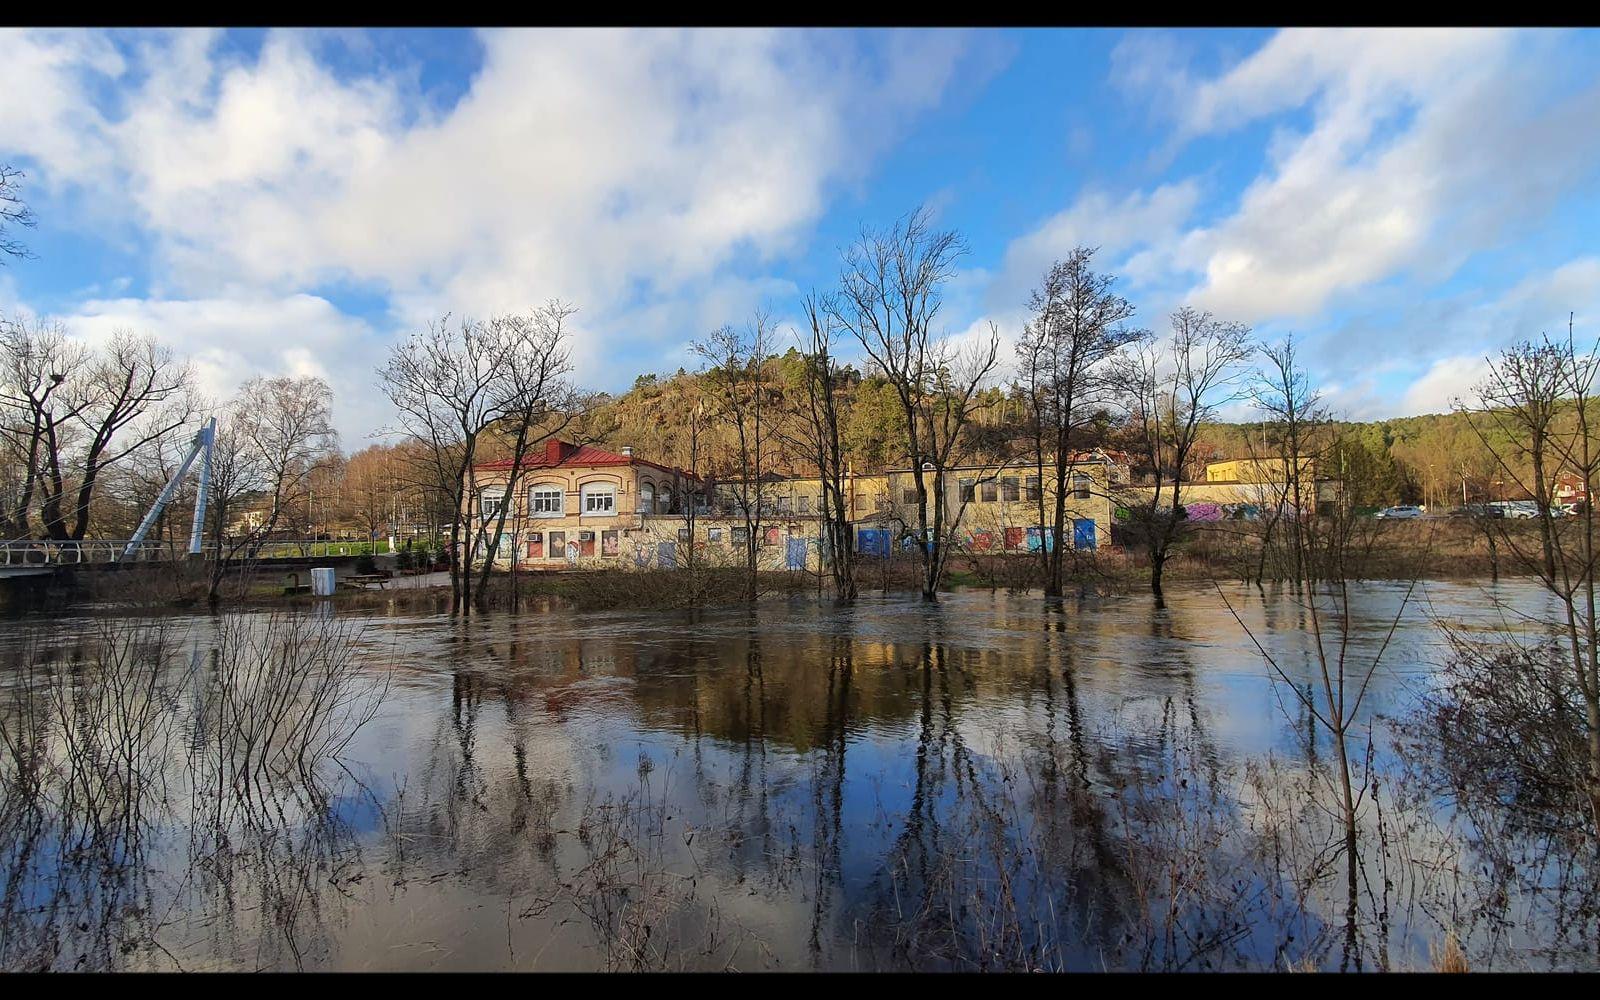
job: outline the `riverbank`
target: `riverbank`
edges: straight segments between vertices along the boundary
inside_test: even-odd
[[[1518,575],[1512,547],[1534,551],[1539,526],[1533,521],[1478,523],[1444,518],[1406,521],[1371,521],[1361,525],[1346,565],[1354,580],[1490,580]],[[479,604],[503,609],[538,603],[582,610],[695,608],[742,604],[746,599],[742,568],[623,569],[609,567],[493,574]],[[207,607],[205,566],[177,563],[122,572],[83,573],[48,581],[19,582],[13,586],[12,613],[48,613],[63,606],[182,610]],[[1193,526],[1174,551],[1165,569],[1168,582],[1271,582],[1287,574],[1264,545],[1265,527],[1258,522],[1218,522]],[[1149,588],[1149,560],[1142,548],[1132,546],[1068,553],[1068,578],[1074,590],[1098,594],[1138,593]],[[946,590],[1037,591],[1041,579],[1037,556],[1022,553],[996,554],[961,551],[952,555],[947,565]],[[450,608],[449,574],[435,572],[397,577],[359,589],[341,588],[331,601],[340,607],[428,612]],[[306,571],[255,568],[230,573],[222,586],[222,606],[250,608],[311,607],[330,600],[288,587],[309,582]],[[914,551],[858,561],[857,582],[860,593],[916,593],[921,587],[921,567]],[[828,594],[829,581],[807,572],[762,572],[757,579],[757,596]],[[345,565],[338,573],[345,580],[354,569]]]

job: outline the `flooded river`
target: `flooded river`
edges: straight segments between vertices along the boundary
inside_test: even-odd
[[[1541,949],[1550,936],[1535,916],[1490,929],[1459,882],[1471,861],[1433,829],[1449,819],[1405,799],[1390,723],[1426,692],[1444,649],[1434,618],[1487,627],[1501,618],[1479,585],[1434,582],[1418,588],[1391,637],[1405,585],[1367,584],[1355,595],[1346,662],[1363,670],[1382,649],[1353,741],[1374,780],[1362,841],[1374,843],[1358,935],[1342,924],[1341,877],[1320,881],[1329,821],[1316,803],[1329,740],[1262,660],[1259,641],[1296,687],[1317,684],[1310,630],[1300,603],[1280,591],[1175,589],[1160,610],[1143,594],[1049,604],[1037,596],[961,591],[930,607],[910,596],[868,596],[846,611],[800,599],[697,613],[489,613],[464,619],[325,610],[297,621],[264,616],[17,620],[0,629],[0,709],[5,735],[0,966],[63,969],[1001,969],[1422,968],[1448,932],[1496,967],[1568,967],[1582,961]],[[1534,591],[1514,582],[1494,588],[1511,605],[1537,605]],[[315,665],[303,678],[284,665],[296,656]]]

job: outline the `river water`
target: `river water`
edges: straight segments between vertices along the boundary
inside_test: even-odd
[[[1316,641],[1303,605],[1287,592],[1176,587],[1160,609],[1144,594],[1048,603],[1036,595],[959,591],[930,606],[910,597],[868,595],[848,611],[802,599],[704,612],[580,613],[542,609],[471,617],[321,610],[297,625],[268,616],[19,620],[0,631],[5,748],[0,965],[9,968],[343,969],[1420,968],[1449,929],[1496,967],[1567,967],[1578,960],[1541,951],[1538,917],[1489,932],[1476,923],[1443,846],[1381,783],[1402,781],[1389,728],[1426,692],[1444,649],[1435,619],[1486,628],[1541,598],[1524,584],[1366,584],[1353,593],[1345,661],[1352,675],[1372,672],[1353,741],[1380,782],[1364,812],[1363,842],[1385,843],[1366,863],[1358,932],[1343,923],[1342,875],[1320,877],[1329,838],[1318,777],[1331,747],[1289,687],[1316,691]],[[338,684],[286,686],[271,680],[283,647],[326,654]]]

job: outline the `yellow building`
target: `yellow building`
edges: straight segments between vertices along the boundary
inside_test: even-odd
[[[525,459],[514,496],[506,496],[512,468],[509,460],[475,466],[475,489],[469,499],[468,524],[492,532],[502,506],[509,504],[503,532],[482,551],[501,565],[543,570],[571,566],[683,566],[691,557],[706,565],[741,565],[746,553],[746,503],[759,505],[758,560],[763,569],[821,570],[825,495],[819,478],[765,475],[757,486],[725,481],[710,486],[689,472],[641,459],[625,448],[620,453],[551,439],[540,453]],[[967,466],[947,471],[946,524],[957,524],[956,544],[973,552],[1025,552],[1040,545],[1038,502],[1042,490],[1049,518],[1054,511],[1053,480],[1047,469],[1043,487],[1033,466]],[[869,556],[899,549],[916,528],[916,485],[910,469],[874,474],[846,474],[846,511],[859,552]],[[1098,452],[1075,461],[1068,474],[1067,529],[1076,548],[1095,548],[1109,543],[1115,493],[1127,479],[1127,467]]]
[[[977,554],[1035,551],[1043,542],[1039,504],[1043,499],[1046,525],[1054,517],[1055,489],[1053,469],[1047,466],[1041,478],[1037,465],[1028,462],[997,465],[973,465],[947,470],[945,524],[956,524],[956,544]],[[1127,479],[1127,467],[1101,451],[1077,455],[1066,475],[1065,534],[1074,548],[1093,549],[1109,544],[1115,492]],[[878,512],[876,520],[891,520],[914,531],[917,494],[912,470],[895,470],[885,475],[889,505]],[[931,492],[932,469],[923,474]]]
[[[1210,463],[1205,468],[1205,483],[1280,484],[1287,482],[1289,463],[1283,458],[1252,458]],[[1316,464],[1314,459],[1307,457],[1299,460],[1302,480],[1315,480]]]

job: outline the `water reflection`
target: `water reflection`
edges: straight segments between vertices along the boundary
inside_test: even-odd
[[[957,595],[939,605],[875,598],[843,611],[803,601],[721,612],[485,615],[464,623],[442,617],[61,622],[49,631],[12,627],[4,648],[4,879],[0,963],[9,968],[694,968],[1171,969],[1327,967],[1425,968],[1430,946],[1457,928],[1479,952],[1522,963],[1541,934],[1536,906],[1513,907],[1512,927],[1479,934],[1460,906],[1470,866],[1427,805],[1382,788],[1393,766],[1380,719],[1403,711],[1426,685],[1438,639],[1421,616],[1397,636],[1369,693],[1361,740],[1377,778],[1357,937],[1348,937],[1341,872],[1329,868],[1330,826],[1315,722],[1277,686],[1215,591],[1175,589],[1159,609],[1145,600]],[[1313,680],[1304,622],[1288,594],[1240,590],[1227,597],[1298,685]],[[1401,593],[1380,584],[1358,595],[1350,641],[1355,657],[1380,645]],[[1433,585],[1432,611],[1468,620],[1479,611],[1475,587]],[[1584,960],[1566,952],[1541,957],[1561,968]]]

